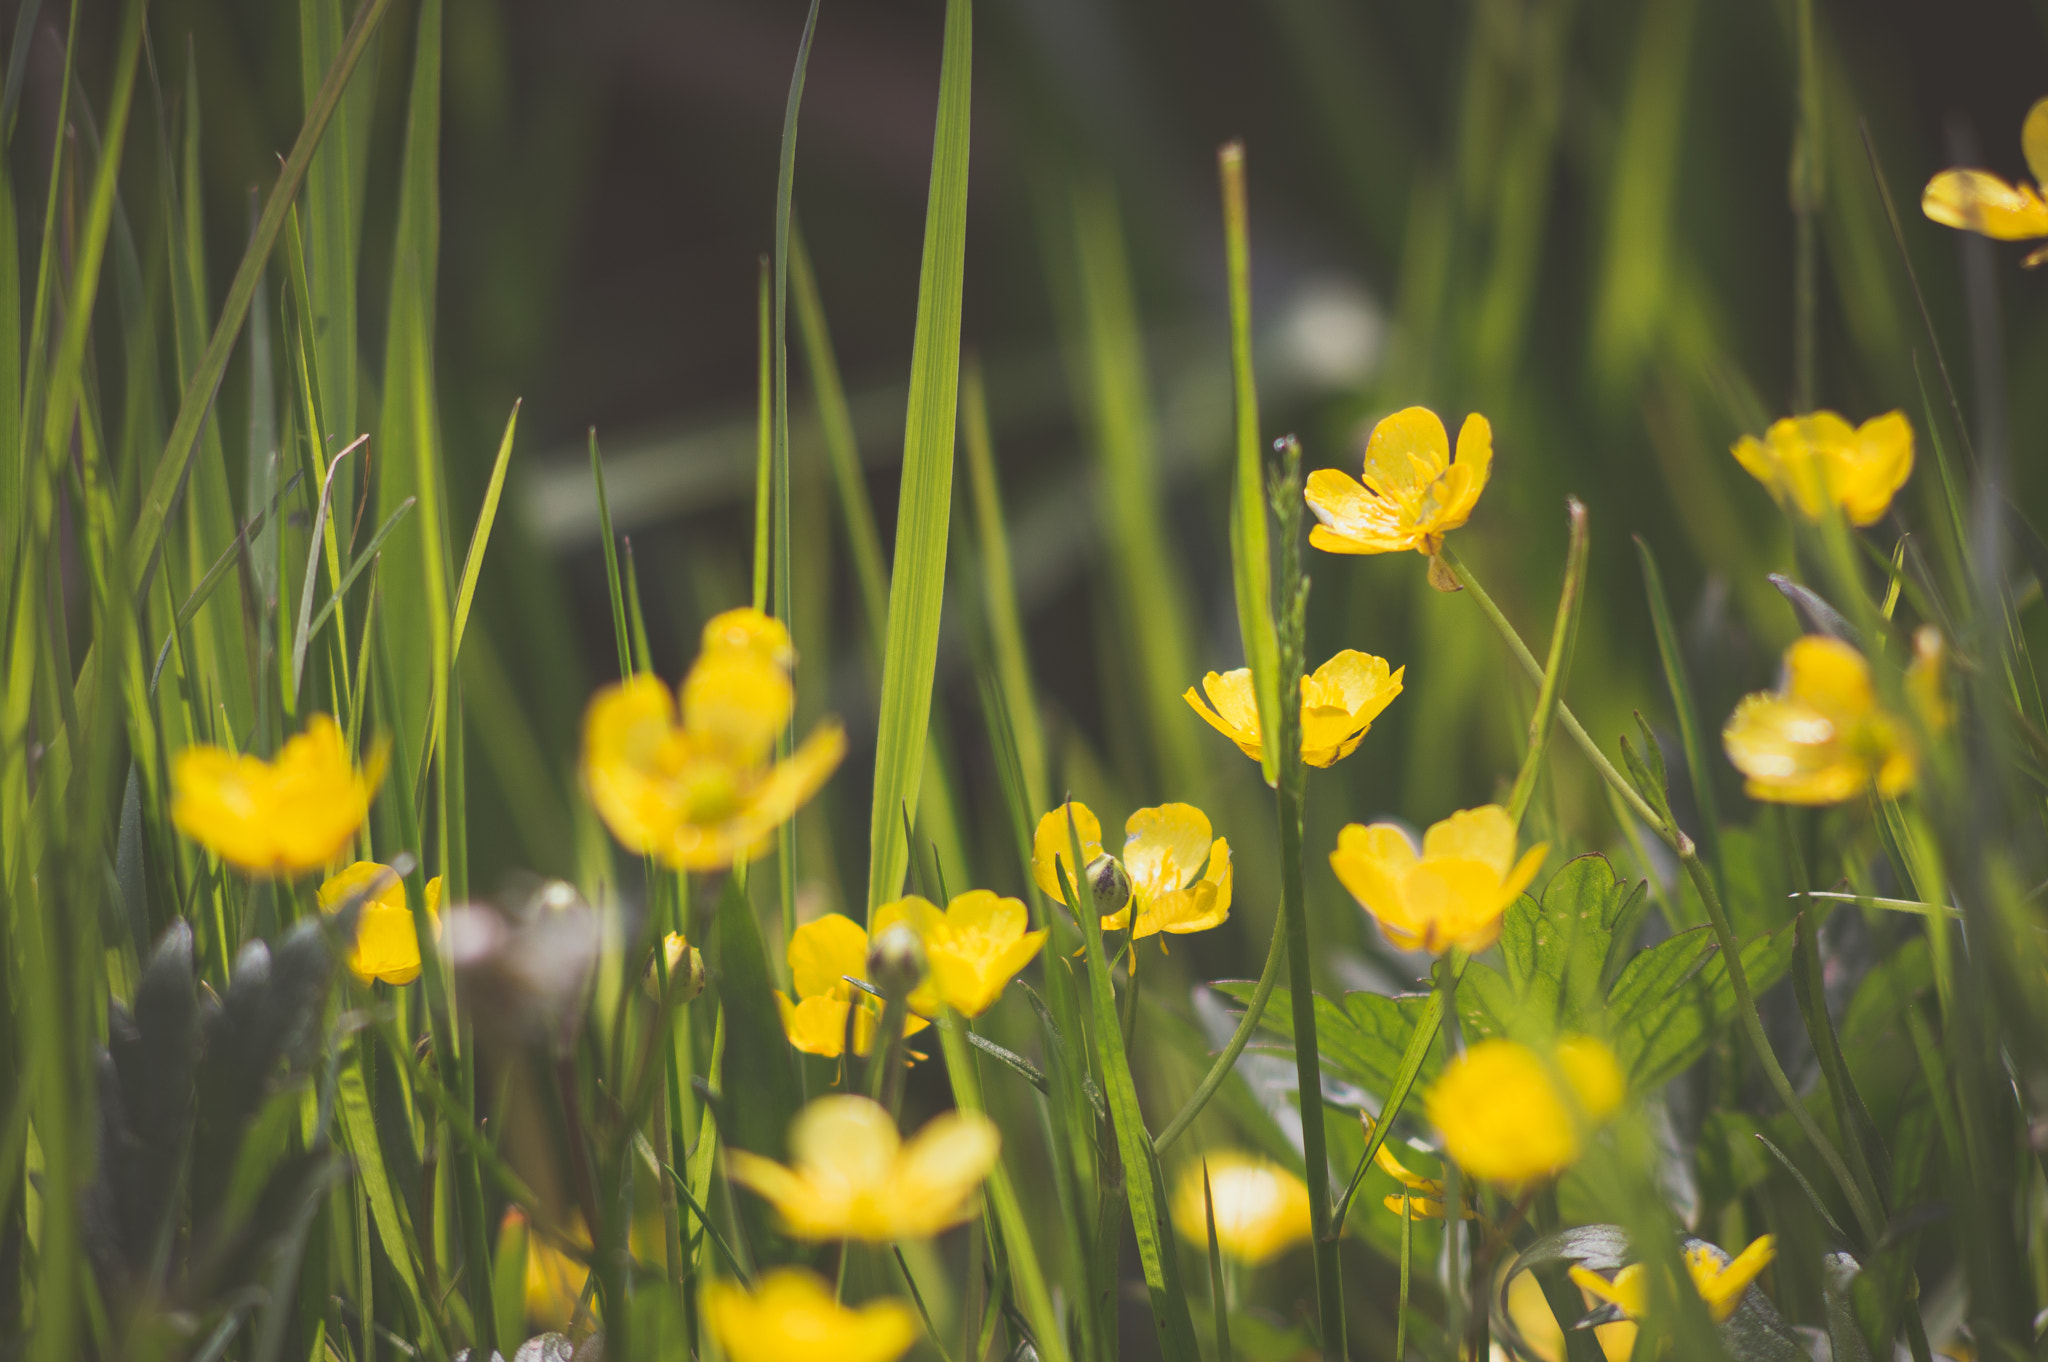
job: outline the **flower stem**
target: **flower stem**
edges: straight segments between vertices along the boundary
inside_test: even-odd
[[[1256,988],[1235,1031],[1183,1108],[1153,1140],[1155,1152],[1161,1154],[1190,1126],[1229,1075],[1260,1021],[1278,979],[1285,954],[1283,924],[1277,921],[1266,960]]]

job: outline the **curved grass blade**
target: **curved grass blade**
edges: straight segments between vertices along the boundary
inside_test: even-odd
[[[1209,1275],[1219,1362],[1230,1362],[1232,1355],[1229,1333],[1229,1318],[1215,1217],[1213,1196],[1208,1161],[1203,1159],[1204,1210],[1207,1241]]]
[[[1640,534],[1634,537],[1657,644],[1672,700],[1698,812],[1702,844],[1718,883],[1725,888],[1726,879],[1721,852],[1717,803],[1714,794],[1712,776],[1696,705],[1657,561],[1647,541]]]
[[[509,416],[466,556],[458,590],[451,633],[450,665],[459,660],[461,646],[486,550],[500,502],[522,400],[516,400]]]
[[[407,498],[386,518],[360,552],[356,554],[338,589],[312,620],[307,633],[308,638],[315,637],[349,589],[369,564],[375,560],[389,534],[417,504],[415,498]]]

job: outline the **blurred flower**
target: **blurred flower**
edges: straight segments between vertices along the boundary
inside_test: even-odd
[[[1424,949],[1438,954],[1454,946],[1472,953],[1487,948],[1499,935],[1501,917],[1534,877],[1547,855],[1547,844],[1537,844],[1516,860],[1517,833],[1513,822],[1501,806],[1491,805],[1457,812],[1427,829],[1420,854],[1402,828],[1390,823],[1344,826],[1329,861],[1339,881],[1377,921],[1390,942],[1400,949]]]
[[[616,837],[632,851],[659,856],[673,867],[688,870],[718,869],[763,853],[771,834],[820,788],[844,755],[845,737],[837,721],[827,720],[784,762],[772,761],[774,745],[793,711],[794,690],[784,666],[792,658],[786,628],[758,612],[741,610],[718,616],[706,627],[706,647],[681,684],[679,725],[676,700],[658,678],[642,675],[598,691],[585,711],[582,770],[589,797]]]
[[[786,954],[798,1000],[794,1003],[778,989],[776,996],[785,1031],[792,1045],[802,1052],[836,1058],[843,1054],[851,1012],[855,1053],[863,1057],[871,1052],[882,1009],[881,1000],[849,984],[848,977],[866,979],[869,954],[869,933],[844,915],[833,913],[798,927],[789,943]],[[905,1035],[924,1030],[929,1023],[913,1013],[906,1018]]]
[[[507,1209],[499,1229],[498,1252],[501,1258],[524,1240],[525,1265],[523,1289],[525,1312],[529,1323],[545,1331],[569,1331],[589,1283],[590,1269],[587,1260],[592,1250],[588,1228],[579,1212],[570,1212],[561,1233],[551,1233],[531,1224],[523,1212],[515,1207]],[[636,1263],[658,1262],[664,1252],[662,1224],[659,1216],[643,1215],[629,1226],[629,1250]]]
[[[906,1145],[887,1110],[863,1096],[833,1095],[813,1100],[792,1122],[789,1138],[794,1168],[742,1150],[730,1150],[725,1157],[728,1176],[773,1204],[791,1235],[806,1240],[857,1239],[877,1243],[912,1238],[928,1238],[973,1216],[978,1189],[996,1160],[1001,1141],[995,1125],[980,1113],[954,1110],[933,1118]]]
[[[1449,1063],[1424,1096],[1425,1114],[1441,1135],[1446,1152],[1464,1170],[1480,1180],[1517,1186],[1557,1174],[1579,1160],[1587,1133],[1619,1110],[1626,1093],[1625,1079],[1613,1053],[1603,1042],[1587,1036],[1566,1036],[1547,1058],[1524,1043],[1498,1038],[1483,1040]]]
[[[1048,934],[1045,930],[1027,931],[1028,913],[1022,901],[981,889],[955,896],[943,912],[922,897],[910,896],[879,907],[872,918],[878,934],[896,922],[907,925],[922,940],[929,971],[923,986],[911,994],[910,1007],[928,1016],[935,1015],[941,1002],[968,1017],[980,1016],[999,999],[1010,980],[1038,954]]]
[[[689,1002],[703,992],[705,981],[705,970],[701,952],[689,944],[684,934],[670,931],[664,935],[662,945],[667,975],[677,1006]],[[651,962],[646,981],[649,992],[659,996],[659,981]]]
[[[1746,790],[1751,798],[1773,802],[1815,805],[1845,802],[1874,788],[1882,795],[1895,796],[1911,786],[1917,772],[1917,755],[1906,722],[1879,705],[1867,659],[1850,644],[1829,636],[1807,635],[1794,642],[1784,655],[1782,684],[1777,691],[1751,694],[1738,703],[1721,735],[1730,761],[1747,777]],[[1924,628],[1915,636],[1916,656],[1907,673],[1906,688],[1929,728],[1941,728],[1949,716],[1941,688],[1942,648],[1939,633]]]
[[[914,1344],[919,1332],[918,1318],[908,1305],[895,1298],[876,1299],[854,1309],[839,1304],[827,1282],[803,1268],[781,1267],[765,1272],[752,1292],[730,1280],[712,1279],[705,1285],[702,1300],[705,1323],[731,1362],[809,1362],[828,1357],[835,1362],[894,1362]]]
[[[2037,184],[2009,183],[1989,172],[1975,169],[1949,169],[1936,174],[1923,191],[1922,206],[1925,216],[1938,223],[2007,241],[2048,238],[2048,204]],[[2037,182],[2048,183],[2048,97],[2034,103],[2023,123],[2021,138],[2023,154]],[[2030,268],[2048,260],[2048,246],[2031,252],[2022,263]]]
[[[1404,668],[1391,671],[1386,660],[1349,649],[1338,653],[1301,681],[1302,758],[1310,766],[1327,767],[1354,752],[1376,717],[1401,693]],[[1262,735],[1250,669],[1240,668],[1224,674],[1209,672],[1201,684],[1214,708],[1205,705],[1191,686],[1183,697],[1205,721],[1236,743],[1247,756],[1258,761],[1262,756]]]
[[[1412,1218],[1441,1219],[1445,1217],[1448,1194],[1444,1182],[1417,1174],[1408,1169],[1393,1152],[1390,1142],[1382,1142],[1375,1156],[1375,1164],[1405,1190],[1384,1196],[1383,1204],[1390,1212]],[[1464,1192],[1462,1216],[1467,1219],[1479,1218],[1471,1204],[1469,1186]],[[1364,1138],[1370,1144],[1375,1126],[1373,1118],[1361,1111]]]
[[[1743,1296],[1775,1256],[1775,1237],[1767,1234],[1755,1240],[1732,1259],[1720,1249],[1702,1241],[1694,1241],[1684,1249],[1684,1261],[1692,1284],[1717,1324],[1725,1322],[1734,1314]],[[1569,1269],[1570,1280],[1612,1309],[1600,1313],[1617,1314],[1632,1320],[1642,1320],[1648,1307],[1647,1269],[1639,1262],[1622,1267],[1611,1281],[1580,1265]]]
[[[1180,1174],[1172,1204],[1172,1220],[1179,1233],[1192,1244],[1206,1248],[1208,1237],[1206,1210],[1213,1204],[1218,1250],[1248,1264],[1261,1264],[1311,1236],[1309,1196],[1303,1181],[1293,1173],[1263,1158],[1225,1151],[1187,1165]],[[1204,1167],[1208,1178],[1208,1199],[1204,1194]]]
[[[454,973],[462,1009],[476,1020],[480,1029],[507,1040],[546,1040],[560,1049],[571,1044],[584,1016],[584,1003],[605,941],[599,914],[565,881],[547,879],[508,911],[488,904],[454,904],[442,918],[438,946]]]
[[[398,986],[412,982],[420,974],[421,962],[413,916],[408,908],[404,880],[388,867],[376,862],[358,861],[325,880],[317,891],[317,904],[323,912],[336,912],[353,896],[366,893],[357,916],[355,937],[347,965],[356,978],[365,985],[377,980]],[[427,911],[437,928],[442,881],[438,876],[427,882],[424,891]]]
[[[302,732],[287,741],[273,762],[234,753],[206,743],[181,749],[172,763],[172,820],[182,833],[245,872],[257,875],[295,875],[326,866],[339,858],[365,819],[384,772],[387,747],[380,742],[362,768],[353,764],[340,728],[326,714],[313,714]]]
[[[1488,480],[1492,452],[1490,424],[1477,413],[1468,416],[1460,433],[1454,460],[1443,421],[1425,407],[1410,407],[1385,418],[1371,431],[1364,457],[1363,483],[1336,469],[1315,470],[1306,479],[1305,499],[1320,523],[1311,529],[1311,546],[1333,553],[1374,554],[1412,549],[1433,557],[1441,551],[1444,534],[1465,524]]]
[[[1788,505],[1809,521],[1819,521],[1830,505],[1840,508],[1854,526],[1868,526],[1882,517],[1911,472],[1913,464],[1913,430],[1903,412],[1893,411],[1854,427],[1833,411],[1819,411],[1804,416],[1783,418],[1771,424],[1762,440],[1746,434],[1732,446],[1733,457],[1783,505]]]

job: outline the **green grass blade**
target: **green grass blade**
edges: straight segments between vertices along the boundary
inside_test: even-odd
[[[320,550],[331,543],[331,507],[335,478],[345,458],[364,442],[359,441],[337,454],[327,471],[316,512],[302,589],[297,629],[291,652],[291,672],[290,695],[295,699],[300,691],[307,645],[312,633],[311,618],[313,596],[318,579],[317,564]],[[346,588],[340,584],[348,578],[338,578],[331,594],[330,607],[341,598]]]
[[[898,811],[915,805],[924,767],[945,577],[957,408],[968,179],[972,40],[972,0],[948,0],[939,98],[906,423],[904,457],[885,648],[870,835],[869,910],[898,896],[907,869],[909,850]]]
[[[345,441],[358,433],[358,335],[357,272],[362,213],[356,166],[376,96],[375,79],[367,79],[345,91],[339,111],[307,168],[304,186],[307,320],[325,424],[312,432],[323,459],[335,441]],[[299,0],[299,47],[301,87],[309,115],[319,96],[323,76],[343,49],[344,0]]]
[[[1271,592],[1271,564],[1252,347],[1248,209],[1242,141],[1231,141],[1218,150],[1218,164],[1222,195],[1230,316],[1231,355],[1235,412],[1235,464],[1230,531],[1237,612],[1247,665],[1252,673],[1262,733],[1279,731],[1280,679]],[[1261,766],[1268,785],[1275,785],[1280,777],[1277,749],[1270,743],[1262,747]]]
[[[1656,559],[1647,541],[1640,534],[1635,537],[1658,650],[1672,699],[1699,816],[1700,840],[1718,883],[1725,889],[1726,877],[1721,852],[1719,818],[1713,786],[1713,771],[1678,637]]]
[[[409,498],[399,504],[382,523],[356,556],[337,589],[318,613],[312,619],[307,631],[308,638],[316,637],[328,618],[336,612],[337,606],[349,589],[370,563],[378,557],[388,536],[416,505],[415,499]]]
[[[1570,669],[1584,598],[1584,584],[1588,547],[1587,513],[1575,498],[1568,500],[1570,531],[1566,566],[1547,660],[1529,730],[1526,754],[1507,805],[1510,818],[1518,827],[1533,796],[1543,764],[1566,676]]]
[[[159,457],[129,543],[131,583],[138,596],[154,563],[166,520],[197,445],[201,427],[212,405],[235,342],[253,300],[257,281],[313,155],[353,73],[393,0],[366,0],[353,23],[271,191],[256,230],[229,287],[222,312],[198,366],[187,381],[169,439]]]
[[[521,403],[516,399],[502,436],[499,449],[466,555],[456,599],[451,635],[450,662],[459,660],[461,645],[482,567],[484,556],[495,521],[512,450]]]
[[[599,512],[607,584],[613,618],[620,678],[625,679],[633,674],[630,639],[612,521],[595,427],[591,427],[588,434],[589,452]]]
[[[773,289],[770,260],[764,255],[760,262],[758,321],[757,447],[752,585],[752,605],[755,610],[767,611],[769,604],[772,509],[772,471],[774,444],[774,372]]]
[[[1217,1344],[1216,1356],[1219,1362],[1230,1362],[1232,1355],[1229,1331],[1229,1316],[1220,1251],[1216,1227],[1213,1195],[1208,1164],[1204,1159],[1203,1170],[1204,1209],[1207,1238],[1209,1276]]]

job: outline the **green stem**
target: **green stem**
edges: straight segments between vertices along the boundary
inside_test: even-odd
[[[1153,1140],[1155,1152],[1163,1155],[1169,1145],[1189,1127],[1228,1077],[1260,1021],[1278,979],[1284,954],[1282,924],[1276,923],[1266,962],[1256,988],[1234,1033],[1183,1108]]]

